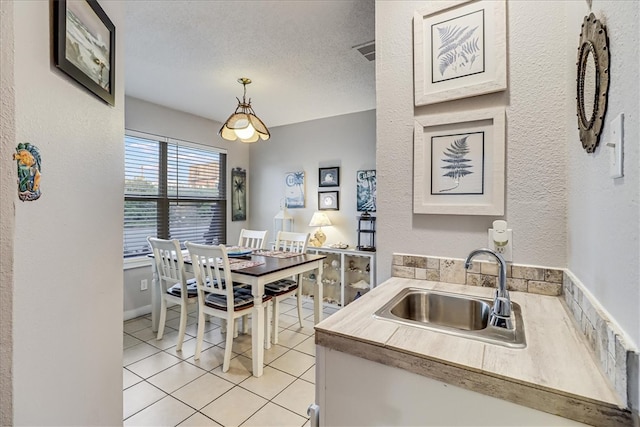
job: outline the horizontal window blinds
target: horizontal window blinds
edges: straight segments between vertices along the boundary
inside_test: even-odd
[[[198,243],[225,243],[226,229],[226,153],[216,149],[164,138],[151,137],[145,138],[137,134],[125,136],[125,203],[124,226],[124,257],[131,257],[151,253],[146,240],[147,236],[176,239],[183,245],[186,240]]]

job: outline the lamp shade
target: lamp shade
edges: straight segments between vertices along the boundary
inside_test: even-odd
[[[269,139],[270,134],[263,122],[258,117],[251,113],[239,112],[235,111],[227,120],[220,131],[220,135],[225,139],[233,141],[237,139],[246,143],[256,142],[260,137],[263,141]],[[237,107],[242,110],[242,104]]]
[[[315,226],[319,227],[332,225],[331,222],[326,214],[322,212],[315,212],[312,217],[311,222],[310,220],[309,226],[315,227]]]
[[[242,102],[238,99],[238,105],[235,111],[225,122],[219,131],[219,135],[223,138],[230,141],[234,141],[238,139],[245,143],[252,143],[258,141],[258,139],[267,140],[271,137],[267,128],[262,121],[256,115],[251,106],[251,100],[246,101],[246,85],[251,83],[250,79],[244,77],[237,80],[243,85],[244,91]]]

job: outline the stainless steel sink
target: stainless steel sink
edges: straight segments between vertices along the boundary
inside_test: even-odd
[[[512,316],[514,329],[508,329],[492,326],[488,321],[493,301],[488,299],[419,288],[405,288],[395,296],[375,313],[374,317],[403,324],[432,330],[458,336],[514,348],[526,348],[526,343],[520,305],[512,303]]]

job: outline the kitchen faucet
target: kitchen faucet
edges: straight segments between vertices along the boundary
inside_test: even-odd
[[[489,318],[489,324],[493,326],[509,329],[513,329],[513,324],[511,318],[511,304],[509,294],[506,287],[506,263],[501,254],[489,249],[481,248],[472,251],[467,257],[465,261],[465,268],[468,269],[471,267],[471,262],[474,257],[480,254],[486,254],[491,255],[496,258],[499,266],[498,286]]]

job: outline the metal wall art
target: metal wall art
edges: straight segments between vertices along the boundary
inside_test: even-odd
[[[20,143],[16,148],[16,153],[13,154],[13,159],[17,161],[18,189],[18,195],[21,201],[30,201],[37,200],[41,195],[40,185],[41,173],[41,157],[37,147],[29,143]]]
[[[577,112],[579,133],[583,148],[589,153],[593,153],[598,145],[606,111],[609,80],[609,51],[606,27],[592,13],[584,18],[578,50],[577,65]]]
[[[246,191],[246,170],[238,167],[233,169],[231,173],[232,177],[232,221],[245,221],[247,218]]]

